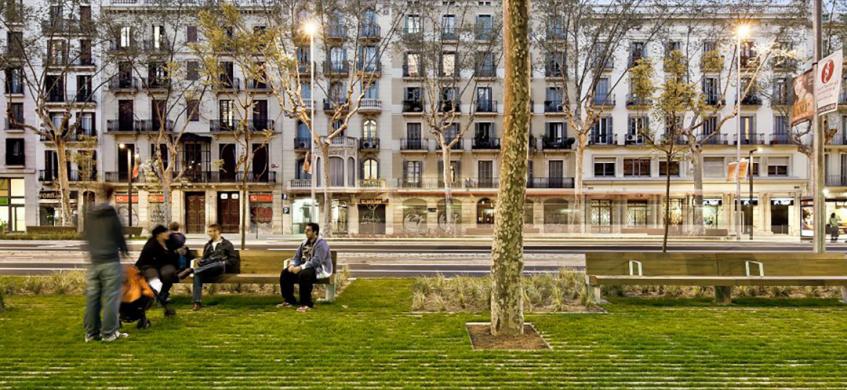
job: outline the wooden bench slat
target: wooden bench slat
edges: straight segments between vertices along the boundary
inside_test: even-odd
[[[767,276],[763,277],[727,276],[650,276],[590,275],[589,279],[590,285],[616,285],[620,284],[635,285],[641,284],[646,285],[674,285],[697,286],[729,286],[752,285],[785,286],[847,286],[847,276],[823,276],[813,277],[791,276]]]

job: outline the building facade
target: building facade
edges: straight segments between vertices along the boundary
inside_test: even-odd
[[[736,184],[727,180],[727,164],[735,160],[737,142],[741,143],[745,159],[754,150],[752,197],[747,179],[742,182],[745,233],[751,225],[755,234],[799,237],[804,225],[803,197],[809,193],[809,160],[792,137],[783,92],[811,53],[805,40],[791,45],[799,60],[794,68],[769,67],[757,80],[768,79],[767,88],[754,89],[741,103],[741,115],[718,128],[702,130],[718,132],[703,147],[703,209],[696,212],[693,167],[685,154],[669,164],[637,132],[652,116],[643,101],[633,97],[626,72],[635,59],[647,56],[659,64],[669,49],[686,51],[707,99],[730,97],[715,115],[715,122],[733,113],[736,84],[733,78],[710,77],[698,64],[702,52],[715,49],[724,55],[725,66],[732,66],[734,47],[731,36],[714,39],[714,28],[694,37],[686,35],[686,25],[670,25],[660,39],[635,31],[617,46],[598,83],[595,106],[604,110],[589,136],[582,172],[584,190],[580,209],[574,209],[576,162],[573,129],[568,129],[562,92],[555,79],[548,50],[535,50],[525,223],[528,234],[661,234],[664,210],[666,172],[671,175],[670,216],[672,234],[689,234],[701,216],[708,235],[725,236],[733,232],[732,207]],[[501,64],[466,77],[480,77],[473,90],[456,97],[464,121],[474,121],[451,153],[455,229],[447,231],[441,153],[425,122],[418,80],[409,65],[408,51],[393,45],[379,56],[379,77],[365,95],[348,131],[331,142],[329,162],[318,161],[315,177],[319,200],[325,185],[332,194],[332,221],[334,234],[357,236],[487,235],[492,231],[497,188],[503,115]],[[208,223],[222,223],[226,232],[236,232],[246,202],[248,232],[263,235],[298,234],[306,222],[320,220],[312,213],[311,176],[302,169],[312,140],[308,129],[280,111],[278,102],[267,86],[254,84],[230,64],[227,70],[233,85],[208,91],[196,102],[197,115],[173,115],[173,129],[185,129],[176,162],[183,174],[170,188],[171,219],[181,222],[189,233],[202,233]],[[188,44],[204,40],[190,16],[171,26],[130,22],[132,17],[148,11],[154,4],[136,0],[111,0],[70,19],[111,15],[116,20],[127,19],[127,29],[91,48],[84,34],[63,38],[68,44],[91,50],[90,61],[81,63],[66,81],[65,92],[78,91],[77,80],[102,85],[86,104],[86,133],[96,135],[94,166],[92,181],[79,176],[80,168],[72,161],[70,178],[76,178],[72,200],[79,213],[90,199],[85,187],[92,182],[110,182],[119,187],[117,201],[122,216],[133,210],[133,224],[145,227],[165,222],[163,192],[144,166],[156,153],[159,124],[156,113],[163,103],[155,65],[121,62],[121,51],[137,48],[141,58],[151,62],[167,34],[185,45],[174,54],[187,71],[171,77],[197,78],[188,69],[198,66]],[[27,226],[56,224],[55,149],[7,119],[0,138],[6,154],[0,161],[0,223],[6,230],[21,231]],[[274,131],[266,148],[257,148],[250,166],[248,196],[238,193],[242,173],[234,169],[243,147],[232,139],[233,101],[240,94],[250,94],[256,103],[249,116],[253,127]],[[829,119],[839,127],[827,155],[827,184],[834,199],[847,187],[845,139],[847,120],[839,116]],[[390,11],[374,13],[368,29],[371,40],[391,39],[394,18],[403,18],[397,28],[404,34],[441,29]],[[31,99],[10,70],[3,74],[6,91],[0,109],[27,122],[35,122]],[[754,34],[742,44],[742,60],[748,47],[766,47],[775,39],[774,20],[785,15],[776,12],[753,18]],[[494,22],[501,4],[481,1],[463,22],[474,24],[473,34],[497,34]],[[326,96],[318,92],[314,115],[316,128],[329,129]],[[324,58],[321,53],[313,61],[331,68],[348,57]],[[715,26],[725,26],[730,18],[711,15]],[[811,36],[807,27],[797,27],[794,36]],[[322,183],[322,169],[330,170],[330,183]],[[17,32],[4,26],[7,43]],[[547,29],[546,41],[556,39],[554,29]],[[740,121],[741,137],[736,136],[736,121]],[[59,112],[65,107],[58,101],[54,109]],[[664,77],[658,65],[657,83]],[[319,48],[332,43],[317,41]]]

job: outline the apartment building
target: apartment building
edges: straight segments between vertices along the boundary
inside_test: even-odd
[[[643,36],[637,31],[619,44],[596,87],[593,103],[604,111],[590,133],[582,170],[584,199],[579,210],[574,209],[575,133],[566,123],[564,91],[553,78],[564,62],[559,53],[536,50],[532,85],[532,119],[525,221],[528,234],[580,233],[656,234],[662,225],[666,172],[672,176],[670,208],[673,232],[683,233],[700,213],[709,234],[724,235],[732,232],[732,209],[736,183],[726,181],[726,165],[735,159],[736,143],[740,141],[745,159],[752,150],[754,187],[750,198],[747,180],[743,182],[744,223],[758,234],[798,236],[803,226],[803,196],[809,193],[809,161],[791,138],[786,111],[788,82],[809,63],[800,60],[796,67],[772,67],[757,78],[768,90],[754,90],[741,101],[741,138],[736,137],[736,118],[716,129],[720,119],[733,114],[735,81],[693,66],[708,101],[731,97],[700,131],[717,133],[703,145],[703,212],[695,213],[694,178],[690,161],[683,155],[669,164],[639,136],[638,129],[650,124],[649,100],[632,95],[626,70],[639,56],[654,58],[658,65],[668,50],[684,50],[696,64],[702,52],[714,50],[724,54],[725,66],[732,66],[733,37],[685,36],[685,26],[671,26],[662,38]],[[224,65],[229,84],[209,91],[192,104],[197,114],[174,116],[164,126],[185,130],[174,160],[182,174],[169,190],[174,219],[184,224],[189,233],[200,233],[208,223],[219,222],[226,232],[236,232],[245,201],[250,234],[297,234],[310,220],[320,220],[312,214],[311,177],[303,168],[312,137],[306,126],[283,114],[268,86],[248,80],[235,65]],[[336,235],[443,235],[446,219],[442,154],[426,123],[424,93],[406,50],[385,50],[373,70],[380,76],[367,89],[359,110],[346,133],[331,140],[329,161],[319,161],[314,173],[319,200],[325,187],[333,195],[331,218]],[[91,82],[104,84],[90,98],[90,132],[96,135],[95,179],[119,186],[118,209],[126,217],[131,199],[134,225],[143,226],[165,222],[163,193],[143,168],[159,147],[154,139],[163,125],[157,111],[162,109],[162,69],[155,64],[121,63],[120,52],[135,49],[148,61],[170,39],[186,46],[175,55],[185,67],[184,78],[196,78],[196,57],[185,44],[205,39],[188,16],[177,27],[128,22],[110,41],[94,49],[90,62],[102,61],[104,70],[92,75]],[[450,165],[456,234],[487,234],[492,230],[498,180],[503,114],[502,89],[503,68],[495,61],[484,61],[469,77],[478,77],[474,90],[444,97],[446,102],[457,107],[469,129],[452,149]],[[54,168],[51,145],[28,132],[10,128],[8,119],[0,139],[7,151],[0,167],[0,218],[11,230],[56,222]],[[401,33],[438,32],[442,39],[465,39],[452,27],[459,23],[473,23],[471,39],[484,40],[496,31],[498,1],[482,1],[461,21],[446,10],[438,26],[429,25],[416,14],[399,15]],[[257,147],[248,171],[249,193],[245,200],[237,190],[242,174],[234,169],[243,147],[233,140],[232,127],[238,115],[233,105],[239,94],[250,94],[256,103],[248,114],[251,128],[275,132],[266,148]],[[317,58],[309,59],[306,49],[295,53],[304,65],[314,60],[319,74],[327,80],[356,66],[344,47],[316,51]],[[827,156],[827,184],[834,199],[847,187],[841,167],[845,160],[844,129],[839,129]],[[0,108],[27,121],[36,121],[27,102],[31,100],[15,82],[14,71],[3,74],[6,92]],[[754,18],[754,34],[742,44],[742,62],[755,57],[754,51],[773,42],[775,13]],[[381,10],[366,14],[358,37],[376,43],[391,36],[393,12]],[[132,18],[153,5],[139,0],[111,0],[92,12],[113,14],[115,19]],[[316,127],[325,135],[334,99],[316,90],[314,119]],[[557,40],[562,32],[540,18],[544,39]],[[792,47],[801,59],[810,57],[809,44],[803,40]],[[81,209],[86,179],[81,177],[74,205]],[[83,47],[84,36],[68,37],[69,44]],[[65,83],[74,92],[80,79],[76,74]],[[584,226],[572,224],[574,212],[579,214]],[[330,181],[323,184],[322,169],[329,169]],[[839,116],[830,120],[842,127],[847,121]],[[135,165],[142,167],[138,177],[132,174]],[[715,25],[727,21],[716,14]],[[319,49],[333,43],[317,41]],[[80,65],[79,76],[90,69]],[[656,79],[664,77],[659,64]]]

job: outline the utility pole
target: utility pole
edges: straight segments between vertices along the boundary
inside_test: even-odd
[[[826,251],[825,240],[825,207],[823,167],[824,167],[824,143],[825,145],[824,133],[817,112],[817,97],[813,93],[814,99],[814,103],[813,108],[815,112],[813,116],[814,144],[814,253],[823,253]],[[814,0],[813,18],[814,40],[814,61],[813,66],[815,78],[817,75],[817,70],[818,64],[822,57],[822,27],[821,22],[822,4],[822,0]]]

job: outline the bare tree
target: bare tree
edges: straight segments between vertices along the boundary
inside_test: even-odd
[[[453,233],[454,213],[452,202],[452,190],[455,180],[451,158],[454,149],[463,147],[461,143],[464,136],[474,125],[478,112],[496,112],[497,108],[490,89],[497,79],[497,70],[502,54],[500,48],[501,24],[495,16],[476,17],[476,3],[469,1],[456,2],[417,2],[400,4],[397,12],[407,15],[404,30],[397,42],[396,52],[404,58],[403,77],[418,85],[409,96],[404,96],[403,111],[420,112],[425,123],[441,153],[441,174],[445,201],[445,230]],[[484,134],[474,140],[492,148],[501,147],[492,135]],[[462,98],[470,95],[470,102],[467,113],[462,113]],[[479,92],[477,86],[490,87]]]
[[[61,201],[61,224],[67,226],[72,224],[72,211],[70,205],[70,193],[72,189],[69,178],[68,163],[78,151],[90,147],[91,142],[80,142],[96,137],[93,118],[90,114],[95,106],[95,94],[103,85],[97,81],[104,67],[94,61],[96,48],[100,40],[90,5],[67,0],[40,4],[25,4],[15,1],[4,1],[0,7],[0,26],[7,31],[9,39],[0,60],[0,66],[5,72],[7,93],[12,94],[28,95],[33,101],[36,123],[29,123],[24,119],[22,111],[13,112],[10,105],[7,114],[9,126],[30,131],[40,136],[41,140],[53,144],[56,150],[57,166],[57,185]],[[75,177],[76,187],[85,190],[87,184],[97,179],[92,177]],[[68,91],[68,80],[75,77],[77,91]],[[82,153],[91,156],[89,152]]]
[[[629,70],[642,55],[647,44],[653,41],[672,15],[680,10],[668,1],[624,0],[600,4],[592,0],[540,0],[533,3],[537,15],[541,15],[538,31],[533,32],[533,41],[540,52],[547,57],[544,66],[545,75],[557,86],[549,90],[544,105],[546,112],[563,112],[563,121],[575,136],[575,164],[574,219],[579,218],[582,199],[585,150],[592,141],[590,135],[599,118],[614,105],[613,92],[626,76]],[[615,66],[615,56],[625,42],[630,41],[637,31],[638,42],[632,42],[629,59],[623,72],[612,78],[611,72]]]
[[[238,7],[227,3],[221,3],[201,10],[198,15],[199,29],[206,40],[190,45],[202,61],[201,71],[206,83],[216,90],[223,91],[234,99],[228,116],[220,118],[220,129],[229,131],[237,144],[236,170],[241,194],[241,211],[240,216],[241,250],[245,249],[246,241],[246,221],[249,185],[252,181],[251,170],[255,153],[266,148],[275,132],[267,118],[248,118],[251,114],[255,115],[254,108],[257,91],[253,89],[240,89],[235,70],[247,80],[264,84],[267,80],[264,50],[274,42],[273,31],[248,25],[245,15]]]
[[[210,85],[200,78],[200,61],[185,59],[192,51],[191,45],[198,40],[196,29],[191,35],[186,31],[196,22],[197,6],[193,0],[152,0],[142,10],[111,9],[103,16],[101,25],[110,35],[112,40],[105,56],[111,66],[109,85],[114,90],[130,89],[142,91],[151,102],[151,117],[134,120],[127,129],[121,128],[121,121],[109,121],[110,131],[127,131],[144,134],[153,146],[150,160],[146,166],[149,171],[145,183],[148,188],[162,193],[164,224],[173,219],[171,194],[187,173],[194,173],[189,166],[178,158],[183,153],[183,136],[191,122],[200,118],[200,103],[206,95]],[[200,175],[194,175],[191,180],[201,180]],[[138,39],[144,33],[149,39]]]
[[[523,268],[523,212],[526,192],[528,161],[528,131],[530,123],[530,97],[531,61],[529,36],[530,20],[530,0],[503,0],[505,66],[504,89],[504,113],[503,150],[500,163],[501,176],[495,210],[495,223],[492,255],[491,333],[496,336],[522,334],[524,330],[523,295],[521,276]]]

